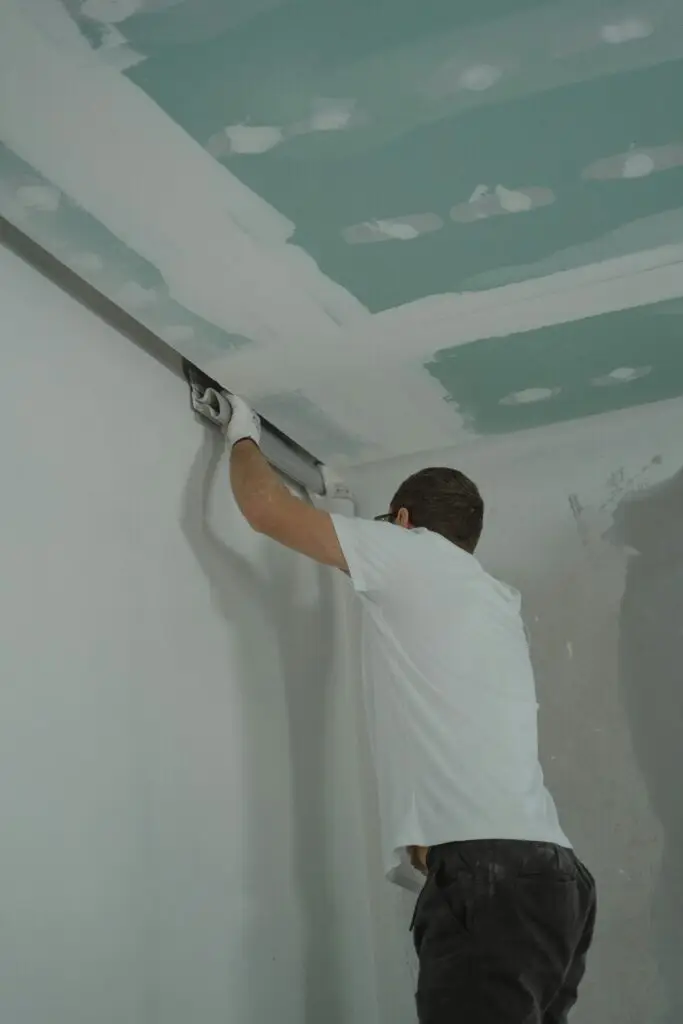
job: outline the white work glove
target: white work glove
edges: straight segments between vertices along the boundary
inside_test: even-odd
[[[235,395],[220,392],[210,387],[196,403],[201,407],[202,414],[219,426],[224,434],[227,443],[231,448],[239,441],[247,439],[252,440],[255,444],[260,445],[261,427],[260,418],[251,408],[247,402]]]

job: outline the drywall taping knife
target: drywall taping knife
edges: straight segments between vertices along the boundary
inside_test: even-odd
[[[327,491],[320,461],[266,419],[260,415],[262,428],[262,450],[270,462],[293,481],[315,494],[324,495]],[[181,366],[190,389],[190,401],[193,412],[200,417],[203,423],[211,425],[215,429],[219,429],[218,424],[206,410],[217,412],[217,406],[203,400],[208,388],[229,395],[231,391],[184,358]]]

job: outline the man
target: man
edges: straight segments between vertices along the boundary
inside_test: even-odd
[[[394,877],[406,858],[426,876],[411,926],[419,962],[417,1001],[420,1024],[561,1024],[574,1004],[593,933],[596,907],[594,882],[563,834],[538,761],[535,687],[517,592],[487,575],[473,555],[482,529],[483,503],[475,484],[453,469],[427,469],[405,480],[379,522],[326,514],[293,496],[260,454],[260,420],[242,400],[209,391],[204,397],[207,412],[224,428],[231,451],[230,474],[235,499],[251,527],[290,548],[347,574],[362,602],[364,614],[364,684],[379,793],[383,848],[388,877]]]

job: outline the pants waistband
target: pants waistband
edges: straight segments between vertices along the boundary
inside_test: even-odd
[[[522,869],[531,870],[551,867],[564,873],[575,874],[579,863],[573,850],[547,842],[528,840],[488,839],[458,841],[428,847],[423,863],[429,872],[441,861],[458,861],[465,868],[474,868],[477,864],[488,863],[499,863],[513,869]]]

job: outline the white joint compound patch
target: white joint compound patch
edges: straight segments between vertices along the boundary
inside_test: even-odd
[[[523,213],[544,206],[552,204],[556,199],[552,190],[537,186],[528,186],[512,189],[499,184],[492,190],[486,185],[481,184],[477,186],[468,200],[451,208],[450,217],[453,222],[464,224],[494,216]]]
[[[350,244],[358,244],[393,241],[408,241],[416,238],[423,234],[439,230],[443,225],[441,218],[432,213],[408,215],[390,219],[380,219],[359,224],[342,229],[342,237]]]
[[[309,130],[315,132],[339,131],[347,128],[353,119],[355,104],[355,99],[328,99],[320,98],[313,101],[313,112],[310,119]]]
[[[653,370],[651,366],[635,367],[620,367],[615,369],[605,376],[598,377],[591,380],[591,385],[599,387],[606,387],[614,385],[629,383],[648,375]]]
[[[642,152],[629,154],[623,164],[622,173],[622,178],[638,178],[647,176],[653,172],[656,167],[655,160],[647,153]]]
[[[459,77],[458,82],[463,89],[476,92],[484,91],[490,89],[501,79],[503,72],[501,68],[488,64],[480,64],[469,68],[463,72]]]
[[[633,17],[614,23],[604,25],[601,30],[600,35],[605,42],[613,45],[617,45],[646,38],[652,34],[654,29],[651,23],[645,19]]]
[[[224,134],[229,144],[228,151],[241,154],[259,154],[269,151],[282,142],[284,137],[283,128],[275,126],[253,126],[242,124],[225,127]]]
[[[500,400],[500,405],[513,405],[528,404],[547,400],[555,396],[560,393],[561,388],[556,387],[554,388],[531,388],[512,393]]]

